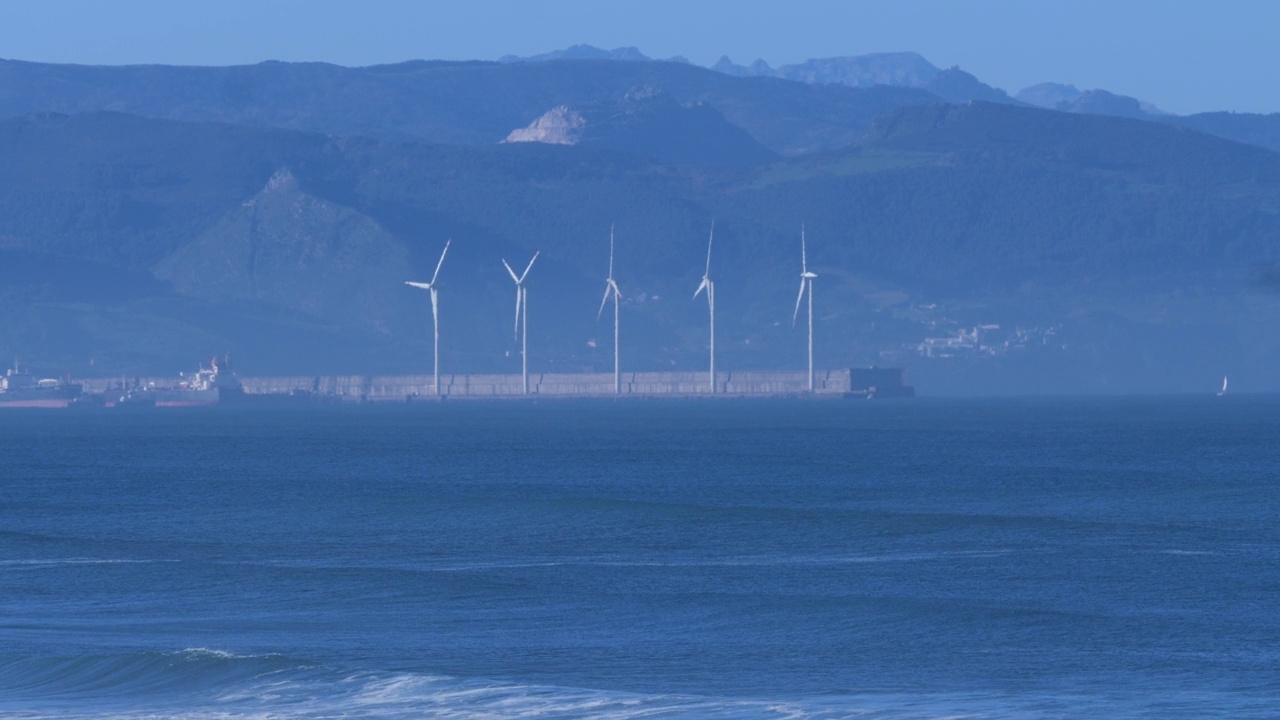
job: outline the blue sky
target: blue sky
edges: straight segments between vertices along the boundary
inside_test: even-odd
[[[154,63],[216,65],[250,63],[267,59],[328,61],[348,66],[413,59],[494,59],[506,53],[529,55],[582,42],[608,48],[632,44],[653,57],[683,56],[707,66],[724,53],[744,65],[758,57],[776,65],[817,57],[914,49],[940,67],[956,65],[1011,93],[1039,81],[1057,81],[1133,95],[1176,113],[1220,109],[1253,112],[1280,112],[1280,85],[1274,81],[1274,69],[1280,66],[1280,3],[1253,1],[1189,2],[1185,0],[1077,0],[1054,2],[999,0],[808,0],[762,2],[715,0],[594,0],[470,0],[466,2],[294,0],[12,0],[4,4],[0,32],[0,57],[38,61],[101,64]]]

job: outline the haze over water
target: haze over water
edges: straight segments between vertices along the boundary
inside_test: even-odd
[[[1270,397],[866,402],[701,401],[561,403],[447,403],[425,406],[118,414],[0,413],[0,711],[6,717],[519,717],[1095,717],[1128,718],[1274,717],[1280,702],[1280,619],[1275,610],[1280,544],[1277,528],[1280,402]]]

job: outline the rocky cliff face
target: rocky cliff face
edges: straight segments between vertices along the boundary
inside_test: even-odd
[[[617,99],[582,104],[574,107],[562,105],[551,109],[523,128],[514,129],[505,139],[504,143],[533,142],[552,144],[593,146],[638,153],[672,164],[747,164],[770,160],[776,156],[755,141],[745,130],[730,123],[717,111],[703,103],[681,104],[663,89],[652,86],[636,86]]]
[[[514,129],[502,142],[506,143],[535,142],[551,144],[574,145],[581,141],[586,125],[586,119],[577,111],[567,106],[562,105],[550,110],[535,120],[528,127]]]

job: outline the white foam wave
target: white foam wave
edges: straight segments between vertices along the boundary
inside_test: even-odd
[[[197,647],[193,648],[186,648],[175,652],[174,655],[188,659],[197,660],[208,658],[227,660],[259,658],[265,659],[281,657],[277,655],[250,655],[240,654],[218,649],[202,647]]]
[[[865,699],[843,698],[786,700],[707,697],[692,695],[647,694],[459,679],[425,674],[361,672],[350,673],[295,666],[288,670],[270,671],[209,693],[200,692],[138,700],[136,705],[118,696],[105,705],[88,699],[77,707],[62,698],[52,706],[13,706],[0,697],[0,715],[17,720],[44,720],[55,717],[64,720],[150,720],[163,717],[184,720],[276,720],[282,718],[311,719],[341,717],[354,720],[416,718],[474,718],[480,720],[504,720],[520,718],[598,718],[602,720],[650,720],[656,718],[718,718],[784,720],[828,720],[833,718],[920,719],[941,717],[935,714],[899,713]],[[167,654],[171,657],[211,660],[261,660],[276,656],[246,656],[210,648],[191,648]]]
[[[75,557],[71,558],[40,558],[0,560],[0,567],[16,567],[21,568],[78,565],[146,564],[168,562],[178,562],[174,560],[139,559],[121,558],[100,558]]]
[[[218,664],[248,665],[248,674],[226,674],[216,688],[199,683],[186,692],[83,698],[57,697],[42,704],[16,705],[0,694],[0,716],[17,720],[150,720],[162,718],[177,720],[314,720],[339,717],[351,719],[472,718],[479,720],[558,719],[643,720],[697,718],[747,720],[833,720],[840,717],[867,720],[930,720],[1059,718],[1096,716],[1089,708],[1109,717],[1132,717],[1124,713],[1101,713],[1104,708],[1116,711],[1115,698],[1087,698],[1032,694],[1021,697],[978,694],[875,694],[781,698],[720,697],[685,694],[655,694],[455,678],[421,673],[353,672],[288,660],[278,655],[243,655],[216,648],[195,647],[156,656]]]
[[[427,564],[391,563],[376,563],[357,565],[335,565],[324,563],[304,563],[285,561],[264,561],[259,564],[270,566],[322,570],[351,569],[430,573],[456,573],[547,568],[554,567],[629,567],[680,568],[822,566],[870,563],[928,562],[959,558],[994,557],[1009,555],[1016,551],[1007,549],[933,552],[910,552],[844,555],[770,555],[714,557],[685,557],[617,560],[590,556],[563,556],[513,561],[459,562],[439,561]]]
[[[972,693],[872,694],[783,699],[728,698],[691,695],[653,694],[468,680],[423,674],[345,673],[329,673],[266,677],[210,695],[189,696],[145,707],[121,702],[109,707],[79,708],[62,703],[51,707],[16,707],[0,699],[0,715],[15,720],[156,720],[163,717],[175,720],[317,720],[321,718],[373,719],[470,718],[478,720],[555,719],[641,720],[694,718],[760,720],[1025,720],[1103,717],[1125,720],[1150,717],[1157,707],[1165,717],[1200,717],[1213,708],[1231,707],[1239,711],[1234,717],[1263,717],[1252,713],[1269,706],[1270,698],[1229,696],[1219,693],[1192,693],[1178,699],[1030,693],[1023,695]],[[197,648],[182,653],[211,653],[221,658],[223,652]]]

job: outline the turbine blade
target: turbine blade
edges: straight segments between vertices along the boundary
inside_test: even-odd
[[[519,332],[519,325],[522,300],[522,295],[521,288],[517,286],[516,302],[515,309],[515,316],[513,338],[518,338]]]
[[[610,248],[609,271],[608,277],[612,282],[613,275],[614,253],[614,227],[611,223],[610,236]]]
[[[448,250],[451,243],[451,239],[448,239],[443,250],[432,278],[431,283],[434,286]]]
[[[622,295],[619,288],[617,284],[614,280],[611,279],[607,281],[610,288],[611,288],[616,298],[621,299]]]
[[[503,258],[502,263],[513,280],[518,285],[520,282],[520,278],[518,278],[507,262]]]
[[[806,281],[802,276],[799,293],[797,298],[793,315],[793,328],[798,317],[798,313],[806,288]]]
[[[438,292],[434,287],[429,289],[433,315],[433,319],[438,316]]]
[[[711,259],[712,245],[714,237],[714,220],[712,220],[707,253],[706,269],[704,273],[704,278],[709,276],[710,263]]]
[[[704,275],[702,281],[693,295],[693,299],[696,299],[703,291],[703,290],[707,288],[709,283],[708,279]]]
[[[431,283],[426,283],[410,281],[405,281],[405,284],[412,287],[423,289],[431,289]]]
[[[804,224],[802,224],[802,273],[807,272],[807,256]]]
[[[519,278],[518,282],[522,283],[525,277],[526,277],[541,251],[536,251],[534,255],[531,259],[528,265],[524,271]]]
[[[611,288],[607,283],[604,293],[598,312],[597,317],[598,321],[602,316],[603,310],[608,301],[610,297],[611,292]]]

